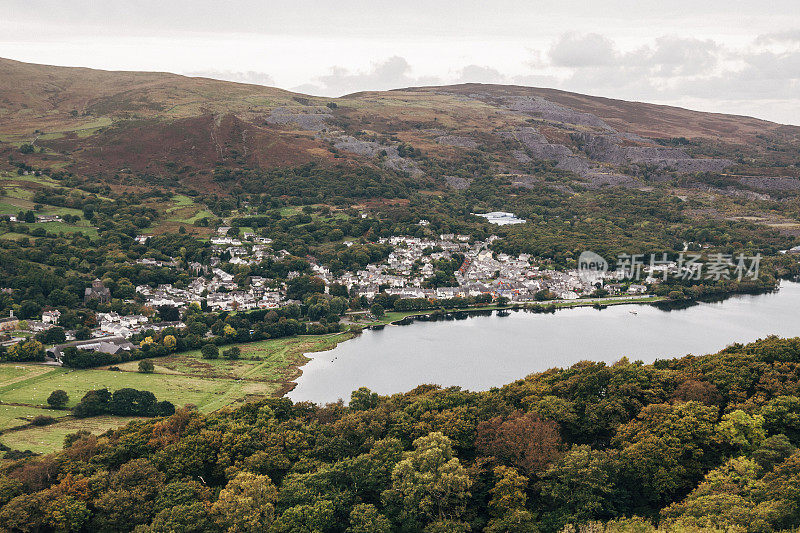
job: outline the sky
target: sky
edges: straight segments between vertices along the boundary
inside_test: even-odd
[[[755,116],[781,123],[800,125],[800,0],[739,1],[565,0],[422,1],[196,0],[0,0],[0,56],[27,62],[118,70],[162,71],[267,85],[323,96],[338,96],[358,91],[470,82],[498,83],[557,88],[592,95],[681,106],[698,110]]]

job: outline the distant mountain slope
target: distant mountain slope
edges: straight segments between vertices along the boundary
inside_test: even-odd
[[[702,137],[735,142],[751,142],[757,135],[781,130],[798,135],[800,128],[782,125],[752,117],[695,111],[672,106],[635,102],[579,94],[553,89],[518,86],[503,86],[471,83],[461,85],[410,89],[416,91],[441,91],[474,97],[482,100],[500,102],[522,97],[538,97],[580,112],[596,115],[612,127],[647,137],[661,138],[666,137]]]
[[[26,157],[33,166],[61,168],[80,174],[110,177],[123,171],[143,175],[177,175],[186,186],[216,188],[210,177],[217,166],[270,169],[307,163],[362,165],[413,176],[440,174],[476,163],[488,173],[512,175],[514,183],[522,186],[536,180],[536,167],[545,161],[590,187],[610,185],[639,186],[643,180],[668,181],[681,174],[712,173],[741,176],[761,189],[800,188],[797,163],[800,158],[800,129],[748,117],[698,112],[673,107],[587,96],[550,89],[474,84],[358,93],[335,99],[302,95],[274,88],[151,72],[112,72],[80,68],[53,67],[0,59],[0,155],[15,157],[23,144],[33,144],[36,152]],[[447,181],[452,187],[468,186],[467,181]]]

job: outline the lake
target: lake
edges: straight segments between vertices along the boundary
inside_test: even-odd
[[[553,367],[567,367],[581,360],[615,362],[624,356],[649,363],[657,359],[713,353],[735,342],[748,342],[773,334],[786,337],[800,336],[800,283],[783,281],[778,292],[760,295],[737,295],[716,303],[702,303],[678,310],[663,310],[651,305],[619,305],[600,310],[589,307],[558,310],[555,314],[536,314],[522,311],[512,312],[505,316],[475,316],[459,320],[419,322],[404,326],[388,326],[381,330],[366,331],[359,337],[340,344],[331,351],[307,354],[313,359],[304,366],[296,388],[287,395],[294,401],[333,402],[340,398],[348,401],[352,391],[364,385],[381,394],[404,392],[424,383],[435,383],[444,386],[458,385],[471,390],[486,390]]]

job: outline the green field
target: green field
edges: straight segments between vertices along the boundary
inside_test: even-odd
[[[97,435],[139,419],[134,417],[99,416],[87,419],[71,419],[48,426],[40,427],[33,427],[19,431],[12,431],[4,434],[1,439],[4,444],[15,450],[28,450],[38,453],[48,453],[61,449],[66,436],[81,430],[87,430]]]
[[[60,418],[69,414],[69,411],[54,410],[27,406],[13,405],[3,405],[0,405],[0,431],[15,427],[24,426],[37,416],[49,416],[55,418]]]
[[[0,198],[0,215],[15,215],[22,211],[34,210],[34,204],[32,200],[36,189],[44,187],[54,187],[61,186],[58,182],[46,176],[18,175],[5,173],[0,176],[0,186],[5,195]],[[81,233],[91,236],[96,236],[98,231],[85,220],[81,220],[74,224],[67,224],[63,222],[29,223],[24,225],[29,229],[43,228],[50,233]],[[81,210],[58,206],[45,205],[36,211],[36,215],[76,215],[82,218],[83,214]],[[16,236],[25,234],[4,234],[3,238],[20,238]]]
[[[152,391],[158,400],[167,400],[179,407],[193,405],[203,412],[210,412],[250,398],[279,395],[288,390],[288,383],[297,376],[297,366],[305,361],[304,353],[332,349],[337,343],[352,337],[351,332],[331,335],[301,336],[238,345],[242,358],[233,361],[222,358],[214,360],[202,359],[198,350],[152,359],[156,371],[151,374],[138,373],[138,360],[119,365],[121,371],[112,371],[105,368],[78,370],[34,364],[0,364],[0,431],[25,424],[25,420],[42,414],[55,417],[68,415],[69,411],[47,410],[47,398],[53,390],[65,390],[70,398],[67,407],[74,407],[87,391],[104,387],[112,391],[127,387]],[[128,421],[114,416],[78,420],[70,418],[52,425],[5,432],[0,437],[0,442],[14,449],[42,452],[59,449],[65,435],[81,429],[88,429],[94,432],[107,430]]]

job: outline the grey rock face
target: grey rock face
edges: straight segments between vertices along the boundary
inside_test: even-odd
[[[462,190],[468,188],[471,182],[471,180],[465,178],[454,176],[445,176],[446,183],[452,188],[458,190]]]
[[[577,156],[565,145],[550,143],[545,136],[539,133],[534,128],[527,127],[511,132],[502,132],[498,134],[501,138],[518,140],[528,151],[514,150],[513,155],[517,160],[524,163],[533,159],[551,160],[556,162],[556,167],[562,170],[570,171],[580,175],[586,174],[589,170],[589,165],[585,160]]]
[[[549,101],[543,98],[533,96],[529,97],[523,96],[512,96],[503,98],[504,103],[507,108],[517,112],[540,118],[547,121],[560,123],[593,127],[609,131],[615,131],[607,124],[595,114],[579,112]]]
[[[757,189],[779,191],[791,191],[800,190],[800,179],[788,177],[743,177],[737,179],[743,184]]]
[[[399,155],[397,146],[391,145],[382,145],[376,142],[359,140],[351,136],[344,135],[340,135],[334,143],[334,147],[339,150],[350,152],[361,156],[374,157],[385,154],[385,158],[382,164],[386,168],[404,172],[414,175],[421,175],[422,172],[414,161]]]
[[[324,107],[304,108],[302,111],[289,109],[284,107],[279,107],[271,110],[270,114],[265,120],[270,124],[283,125],[292,124],[296,125],[302,129],[312,131],[322,131],[328,128],[327,120],[334,118]]]
[[[638,136],[629,136],[616,133],[607,134],[575,133],[572,137],[580,143],[581,150],[592,160],[619,165],[629,164],[654,165],[660,168],[686,173],[693,172],[717,172],[734,164],[731,160],[724,159],[702,158],[693,158],[680,149],[655,145],[645,146],[624,146],[624,142],[637,138],[642,140],[637,142],[651,142]]]

